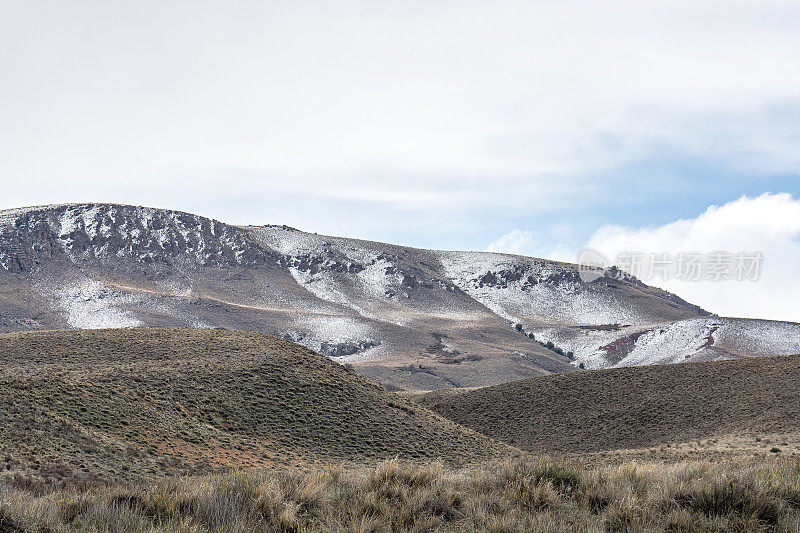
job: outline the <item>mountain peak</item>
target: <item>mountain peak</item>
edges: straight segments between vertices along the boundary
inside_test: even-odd
[[[98,203],[53,205],[0,212],[0,267],[12,271],[29,271],[49,259],[57,259],[65,256],[75,260],[89,258],[124,258],[150,263],[158,262],[169,263],[182,259],[191,259],[202,265],[217,264],[237,265],[248,264],[265,260],[261,250],[250,242],[246,232],[215,220],[187,213],[154,208]]]

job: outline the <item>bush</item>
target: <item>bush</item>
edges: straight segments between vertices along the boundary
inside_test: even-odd
[[[10,512],[6,509],[0,507],[0,533],[21,533],[25,531],[25,529],[11,517]]]
[[[734,515],[744,518],[750,518],[769,525],[776,525],[783,512],[782,504],[775,498],[765,493],[763,489],[750,479],[733,479],[714,480],[708,485],[704,485],[674,494],[674,500],[680,507],[712,517],[723,517]]]

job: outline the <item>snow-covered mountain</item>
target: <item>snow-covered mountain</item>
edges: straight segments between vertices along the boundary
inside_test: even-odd
[[[35,329],[176,326],[254,330],[280,335],[305,345],[354,368],[374,380],[398,387],[425,389],[493,384],[546,373],[591,368],[725,358],[800,353],[800,324],[715,317],[671,294],[645,285],[634,278],[606,273],[590,283],[582,280],[575,265],[504,254],[421,250],[395,245],[311,234],[283,226],[251,227],[234,226],[187,213],[121,205],[83,204],[39,207],[0,212],[0,332]]]

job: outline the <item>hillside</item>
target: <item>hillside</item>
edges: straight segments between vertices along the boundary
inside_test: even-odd
[[[401,389],[422,390],[491,385],[529,377],[576,370],[579,364],[592,368],[796,353],[800,352],[800,324],[716,317],[674,295],[609,269],[591,281],[583,280],[576,265],[505,254],[424,250],[389,244],[306,233],[286,226],[235,226],[184,212],[110,204],[71,204],[0,211],[0,332],[78,328],[158,327],[220,328],[267,333],[286,338],[351,367],[371,380]]]
[[[451,463],[473,462],[515,451],[456,425],[363,379],[356,373],[298,345],[268,335],[227,331],[172,329],[125,329],[17,333],[0,335],[0,439],[1,476],[24,475],[55,480],[93,477],[120,479],[186,474],[229,468],[264,467],[330,461],[370,461],[397,456],[413,459],[438,458]]]
[[[733,436],[746,438],[752,442],[766,435],[784,435],[800,430],[800,355],[599,370],[535,378],[467,391],[439,391],[418,396],[419,402],[453,421],[531,452],[580,453],[629,448],[646,448],[706,439],[722,439]]]

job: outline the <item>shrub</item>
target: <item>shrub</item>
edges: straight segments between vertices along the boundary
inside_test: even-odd
[[[9,511],[4,508],[0,508],[0,533],[22,533],[26,530],[18,522],[13,519]]]
[[[733,515],[746,518],[751,518],[772,525],[776,525],[783,511],[781,503],[772,496],[765,493],[763,489],[750,479],[743,478],[723,479],[718,480],[676,493],[673,498],[680,507],[709,516],[722,517]]]

